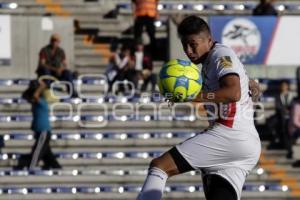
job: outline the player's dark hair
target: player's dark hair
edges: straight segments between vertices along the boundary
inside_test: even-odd
[[[206,21],[199,17],[194,15],[190,16],[189,16],[184,19],[183,20],[179,25],[177,31],[180,38],[186,36],[193,34],[197,34],[201,32],[205,32],[209,34],[210,36],[211,32],[210,29]]]

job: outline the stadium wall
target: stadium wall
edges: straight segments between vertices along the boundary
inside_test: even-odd
[[[52,33],[56,32],[60,34],[62,41],[61,46],[65,49],[67,60],[68,67],[72,69],[74,64],[74,45],[73,20],[70,18],[56,17],[46,18],[29,16],[31,17],[19,16],[11,16],[11,61],[9,65],[0,65],[0,78],[32,78],[36,77],[35,72],[37,66],[38,60],[38,55],[41,48],[49,43],[49,39]]]

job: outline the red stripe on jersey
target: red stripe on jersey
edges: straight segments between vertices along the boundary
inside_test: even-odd
[[[221,124],[230,128],[232,128],[234,120],[234,119],[236,112],[236,104],[235,102],[233,103],[228,104],[228,112],[227,116],[220,116],[218,120],[216,122],[220,123]]]

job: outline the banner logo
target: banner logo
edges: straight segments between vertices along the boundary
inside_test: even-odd
[[[237,18],[228,22],[225,26],[222,35],[222,43],[232,48],[238,56],[242,62],[246,62],[255,57],[259,50],[261,45],[261,35],[257,27],[252,21],[245,18]]]

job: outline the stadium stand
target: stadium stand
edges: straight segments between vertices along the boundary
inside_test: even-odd
[[[28,79],[11,79],[0,80],[0,133],[3,137],[5,145],[0,155],[0,199],[6,200],[11,199],[45,200],[56,199],[80,199],[84,200],[99,199],[135,199],[147,172],[147,167],[151,159],[159,155],[173,145],[194,135],[207,125],[182,107],[173,117],[166,105],[161,113],[155,113],[151,107],[144,107],[136,108],[136,103],[145,104],[151,101],[153,106],[159,107],[159,99],[150,95],[141,94],[131,97],[115,96],[96,97],[77,99],[63,99],[60,103],[71,103],[71,107],[74,112],[70,114],[69,107],[58,107],[51,118],[53,129],[51,146],[63,167],[61,170],[12,170],[19,156],[29,152],[33,142],[33,136],[30,130],[30,105],[19,96],[29,83]],[[9,0],[2,0],[0,4],[0,14],[46,16],[55,16],[72,17],[78,20],[82,29],[95,29],[99,30],[97,37],[91,40],[88,35],[80,33],[75,35],[75,69],[81,74],[103,74],[111,54],[112,42],[121,41],[132,38],[130,34],[124,34],[133,24],[130,8],[130,1],[122,0],[103,0],[95,1],[73,0],[15,0],[15,5]],[[263,149],[259,163],[248,177],[244,187],[243,199],[263,199],[278,200],[287,199],[292,200],[300,199],[300,169],[290,166],[295,160],[287,159],[285,150],[267,150],[269,134],[265,133],[261,138],[267,140],[262,143]],[[161,14],[161,22],[157,23],[157,36],[162,40],[167,39],[167,17],[172,14],[194,14],[209,15],[230,14],[249,15],[257,2],[253,1],[216,1],[167,1],[162,1],[159,7]],[[179,177],[172,178],[165,189],[166,193],[165,199],[204,199],[203,188],[200,177],[200,172],[191,172]],[[263,126],[266,122],[266,118],[274,114],[274,99],[271,95],[279,82],[271,69],[267,69],[268,75],[257,76],[264,94],[261,101],[266,109],[260,113],[265,116],[256,123]],[[277,1],[275,5],[280,14],[289,15],[300,15],[300,2],[291,1]],[[81,85],[82,91],[95,96],[99,93],[99,81],[92,78],[76,81],[76,85]],[[104,109],[112,110],[117,102],[121,105],[118,115],[105,114]],[[292,84],[291,89],[296,93],[296,82],[293,74],[287,78]],[[95,105],[82,108],[79,103],[99,103],[105,107]],[[155,71],[158,71],[164,60],[155,61]],[[130,106],[140,110],[139,115],[133,114]],[[112,11],[116,11],[117,16],[103,17]],[[79,122],[91,126],[88,128],[80,128]],[[102,128],[94,128],[100,124],[107,124]],[[82,112],[81,117],[77,113],[78,109]],[[300,149],[299,143],[294,150]],[[289,69],[293,72],[294,68]]]

